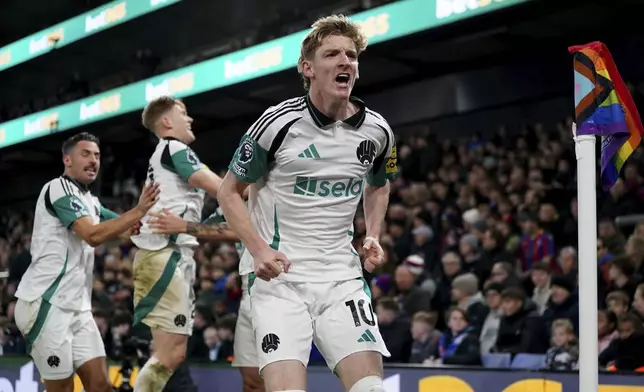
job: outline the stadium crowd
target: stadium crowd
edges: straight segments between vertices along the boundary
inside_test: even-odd
[[[489,353],[522,353],[545,354],[547,368],[559,370],[575,369],[577,360],[578,310],[576,164],[568,120],[552,126],[537,123],[513,135],[502,127],[491,137],[474,136],[467,140],[442,140],[430,131],[400,138],[397,151],[401,174],[393,184],[385,231],[381,237],[387,264],[368,278],[381,332],[391,353],[390,362],[435,365],[482,365],[482,358]],[[644,213],[644,151],[641,146],[625,165],[622,178],[608,193],[598,192],[598,253],[599,321],[598,340],[601,366],[631,371],[644,365],[644,223],[625,231],[614,223],[617,216]],[[191,359],[225,363],[232,359],[236,309],[241,297],[241,283],[237,272],[238,256],[233,243],[203,243],[194,255],[198,264],[197,299]],[[109,355],[116,356],[132,322],[132,262],[135,250],[129,240],[96,247],[93,311]],[[0,270],[9,272],[0,282],[0,354],[25,354],[25,344],[12,322],[16,286],[30,262],[31,213],[4,215],[0,219]],[[136,199],[140,179],[121,180],[113,190],[123,200],[122,211]],[[359,212],[354,225],[354,247],[361,253],[366,224]],[[204,210],[205,217],[217,207],[211,199]]]

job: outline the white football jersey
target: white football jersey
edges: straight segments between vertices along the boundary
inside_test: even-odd
[[[32,261],[20,282],[16,294],[21,300],[32,301],[41,298],[61,308],[79,311],[91,310],[91,294],[93,282],[94,248],[73,232],[71,226],[77,219],[88,216],[96,224],[102,221],[114,218],[117,214],[104,208],[97,198],[93,196],[87,187],[66,176],[62,176],[49,182],[42,188],[36,204],[31,244]]]
[[[160,187],[160,196],[152,211],[159,211],[166,208],[186,220],[192,222],[200,222],[204,200],[205,191],[192,187],[188,182],[189,177],[195,172],[205,167],[191,148],[177,139],[171,138],[165,138],[160,140],[149,161],[147,183],[156,182]],[[159,250],[170,245],[195,247],[199,244],[195,237],[187,234],[171,235],[154,234],[147,223],[149,216],[145,216],[139,234],[131,237],[132,241],[137,247],[148,250]]]
[[[272,247],[283,252],[292,263],[289,273],[281,274],[279,279],[297,282],[314,282],[351,279],[362,276],[361,260],[352,245],[353,220],[362,195],[365,181],[374,186],[384,186],[397,172],[395,140],[391,129],[382,116],[366,108],[363,102],[355,98],[350,99],[361,109],[354,115],[343,121],[333,121],[320,112],[310,101],[308,96],[288,100],[268,109],[251,127],[242,139],[229,168],[238,179],[251,185],[248,206],[252,221],[260,236]],[[245,250],[240,265],[242,274],[252,272],[252,256]]]

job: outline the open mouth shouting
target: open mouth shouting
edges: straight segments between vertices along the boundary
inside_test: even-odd
[[[341,88],[348,88],[350,84],[351,76],[348,72],[344,72],[338,74],[335,79],[336,85]]]
[[[92,165],[84,168],[84,173],[90,177],[94,177],[97,175],[97,171],[96,166]]]

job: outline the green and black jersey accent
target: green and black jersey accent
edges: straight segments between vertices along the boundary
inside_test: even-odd
[[[166,169],[180,176],[183,180],[188,181],[189,177],[202,166],[201,162],[193,150],[182,142],[175,138],[171,137],[167,137],[163,139],[168,141],[162,152],[160,160],[162,166]],[[173,140],[186,146],[185,148],[172,154],[170,150],[170,144]]]
[[[366,116],[366,107],[363,101],[356,97],[349,97],[350,102],[357,106],[359,110],[352,116],[342,121],[345,122],[344,123],[357,129],[364,123]],[[336,122],[336,121],[323,114],[311,101],[308,93],[305,97],[307,107],[311,116],[315,123],[319,128],[323,128]]]
[[[291,126],[301,118],[301,115],[290,121],[281,128],[276,134],[272,136],[271,144],[265,148],[260,145],[260,140],[269,127],[277,120],[291,113],[303,112],[306,108],[304,97],[301,97],[286,101],[279,106],[274,110],[263,115],[253,124],[248,132],[242,139],[229,166],[229,170],[241,181],[248,183],[254,183],[262,176],[269,171],[274,161],[276,152],[282,144],[287,133]]]
[[[274,110],[263,114],[251,127],[251,128],[247,134],[250,138],[258,142],[265,132],[270,126],[273,123],[279,118],[289,113],[300,111],[304,110],[306,106],[304,97],[298,97],[285,101]]]

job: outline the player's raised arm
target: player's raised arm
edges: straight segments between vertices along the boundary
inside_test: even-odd
[[[95,224],[89,215],[89,211],[81,199],[76,196],[68,194],[52,202],[52,205],[57,215],[66,226],[71,228],[75,233],[91,246],[96,246],[110,239],[118,237],[122,233],[134,226],[142,219],[158,199],[159,192],[159,188],[157,184],[150,184],[145,186],[140,196],[138,205],[132,209],[117,217]]]
[[[379,244],[382,223],[384,219],[388,207],[390,188],[389,180],[395,179],[397,172],[397,155],[395,141],[393,134],[388,126],[383,128],[386,132],[387,139],[385,147],[375,161],[372,168],[367,177],[367,185],[364,190],[363,203],[366,227],[366,237],[364,243],[364,247],[367,252],[364,265],[366,270],[370,272],[383,263],[383,252]]]
[[[240,240],[233,230],[231,230],[223,218],[218,219],[219,215],[216,213],[207,219],[202,223],[190,222],[185,220],[166,209],[159,212],[149,213],[152,217],[148,223],[153,229],[155,233],[162,234],[188,234],[207,241],[229,241],[236,242]]]

